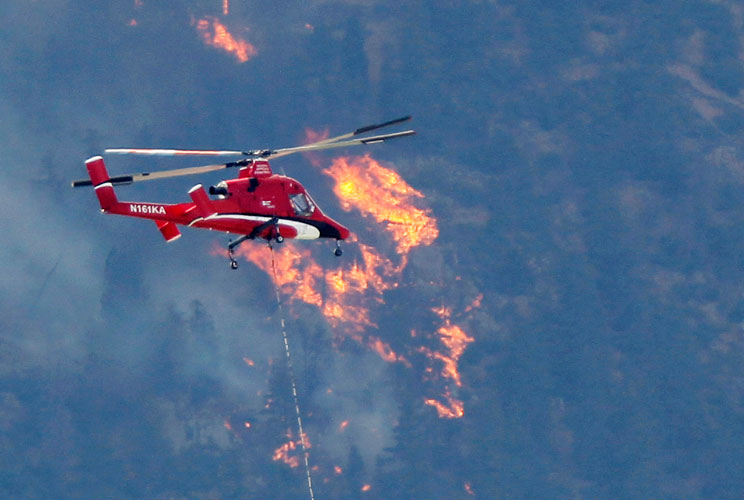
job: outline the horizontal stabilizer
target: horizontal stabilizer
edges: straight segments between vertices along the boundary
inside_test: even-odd
[[[181,235],[180,231],[175,223],[166,221],[156,221],[157,226],[163,236],[167,242],[171,242],[177,240]]]

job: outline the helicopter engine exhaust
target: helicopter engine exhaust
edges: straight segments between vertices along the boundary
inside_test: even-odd
[[[218,184],[219,185],[214,185],[209,187],[209,194],[215,196],[222,196],[226,197],[228,194],[228,190],[226,186]]]

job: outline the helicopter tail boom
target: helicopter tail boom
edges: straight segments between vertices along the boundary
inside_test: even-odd
[[[115,194],[114,185],[118,184],[117,178],[110,178],[103,160],[99,155],[86,160],[86,165],[91,181],[77,181],[77,185],[93,185],[102,211],[108,213],[149,219],[154,220],[159,230],[168,243],[179,238],[181,234],[175,222],[180,221],[185,211],[184,207],[164,204],[132,202],[120,202]],[[202,197],[206,199],[206,194]]]

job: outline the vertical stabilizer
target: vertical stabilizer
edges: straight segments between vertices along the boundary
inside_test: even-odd
[[[189,194],[196,207],[198,213],[202,218],[206,218],[216,213],[216,212],[203,187],[200,183],[189,190]]]
[[[108,211],[116,205],[118,201],[116,196],[102,157],[97,155],[85,161],[89,174],[90,178],[101,206],[102,211]]]

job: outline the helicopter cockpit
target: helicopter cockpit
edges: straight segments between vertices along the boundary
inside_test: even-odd
[[[308,196],[304,193],[297,193],[295,194],[290,194],[289,196],[290,202],[295,213],[300,216],[309,216],[315,211],[315,206]]]

